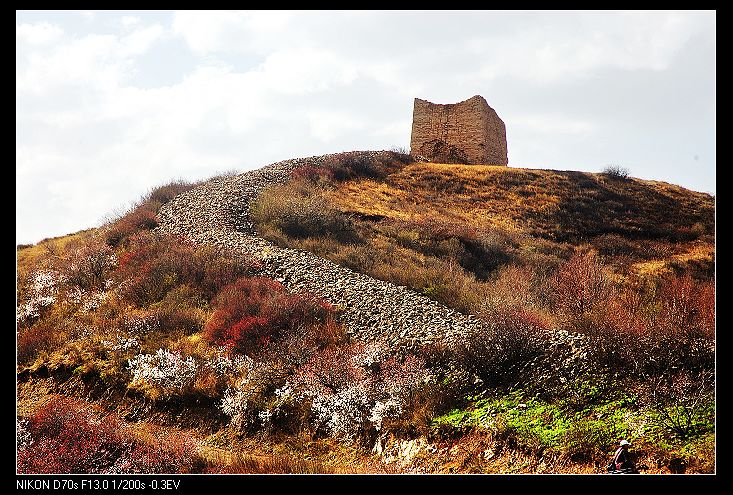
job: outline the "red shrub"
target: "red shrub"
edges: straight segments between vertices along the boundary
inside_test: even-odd
[[[56,344],[58,339],[58,335],[54,325],[43,322],[39,322],[29,328],[19,330],[17,338],[17,357],[18,363],[23,363],[35,357],[39,352],[51,350]]]
[[[130,238],[130,244],[128,250],[120,256],[119,266],[115,273],[119,281],[125,281],[123,293],[126,298],[140,307],[160,301],[175,287],[186,284],[198,291],[204,299],[210,300],[221,288],[251,271],[254,265],[229,258],[207,246],[198,246],[179,238],[164,236],[157,236],[150,233],[140,233]]]
[[[19,450],[17,460],[18,472],[27,474],[78,473],[155,473],[188,472],[203,467],[192,439],[182,436],[167,437],[165,444],[153,445],[142,442],[125,431],[121,422],[114,416],[108,415],[88,404],[71,398],[56,397],[41,408],[30,420],[29,429],[32,440],[28,446]]]
[[[379,176],[375,167],[375,160],[373,157],[354,152],[344,152],[327,157],[324,161],[325,167],[331,170],[334,176],[338,180],[346,180],[357,177],[375,177]]]
[[[323,167],[331,171],[334,179],[340,181],[363,177],[368,178],[382,178],[387,176],[392,170],[404,165],[405,161],[398,159],[399,155],[393,154],[388,157],[384,155],[377,155],[361,152],[343,152],[326,157],[323,163]]]
[[[176,433],[166,435],[165,443],[153,445],[144,443],[136,443],[130,453],[116,460],[113,472],[124,473],[156,474],[173,473],[183,473],[200,472],[205,466],[205,462],[197,453],[197,447],[191,436]]]
[[[683,334],[687,337],[701,337],[709,339],[714,339],[715,323],[715,287],[713,282],[697,282],[689,274],[682,277],[672,277],[665,280],[660,286],[659,295],[661,302],[661,309],[657,323],[677,333]]]
[[[598,322],[598,327],[611,328],[620,334],[624,334],[631,339],[641,339],[650,332],[650,308],[657,304],[658,296],[654,291],[644,287],[624,287],[624,289],[613,291],[598,311],[597,317],[593,320]]]
[[[56,398],[45,405],[30,420],[30,431],[33,441],[29,447],[18,452],[18,471],[22,473],[104,473],[116,460],[130,450],[131,445],[120,437],[117,432],[119,424],[113,417],[103,418],[82,402],[67,398]]]
[[[670,371],[683,369],[697,372],[713,368],[715,355],[713,343],[715,328],[715,290],[712,282],[699,282],[688,276],[680,277],[672,276],[657,284],[641,285],[614,292],[591,316],[584,332],[593,340],[592,357],[608,368],[615,369],[625,368],[643,376],[664,375]]]
[[[500,386],[514,383],[522,369],[526,364],[543,353],[547,342],[549,324],[538,314],[528,310],[508,308],[499,308],[500,310],[483,314],[484,318],[490,318],[480,327],[467,331],[460,340],[447,344],[448,358],[456,361],[461,368],[476,376],[489,386]]]
[[[258,345],[262,347],[266,346],[270,341],[273,335],[273,328],[270,321],[266,318],[251,316],[246,316],[230,327],[226,335],[227,340],[222,343],[230,347],[248,349]]]
[[[202,270],[200,274],[195,277],[190,277],[192,283],[199,288],[206,299],[211,300],[218,294],[223,287],[232,283],[242,276],[255,272],[258,267],[257,261],[251,260],[244,261],[236,259],[232,256],[227,254],[214,251],[214,248],[207,246],[199,246],[196,251],[196,259],[201,266]]]
[[[177,180],[170,183],[156,187],[143,196],[135,206],[112,222],[107,233],[107,244],[113,247],[119,245],[135,232],[154,229],[159,223],[157,213],[161,206],[177,195],[192,188],[196,185],[181,180]]]
[[[559,268],[552,282],[556,304],[574,318],[581,318],[609,297],[611,284],[598,257],[592,252],[576,253],[565,263]]]
[[[368,380],[370,375],[368,366],[359,366],[354,357],[358,355],[365,345],[350,344],[352,345],[330,346],[313,354],[308,362],[299,368],[293,378],[293,384],[297,387],[304,387],[317,393],[332,393],[346,387]]]
[[[123,241],[136,232],[143,230],[151,230],[158,226],[159,223],[156,212],[151,210],[148,205],[140,205],[123,216],[114,222],[109,228],[106,235],[107,244],[113,247],[120,245]]]
[[[205,333],[208,340],[218,345],[227,345],[238,352],[245,353],[267,345],[270,341],[278,339],[289,331],[301,326],[325,321],[333,309],[325,303],[294,294],[288,294],[282,285],[270,279],[259,277],[254,278],[241,278],[234,283],[224,287],[214,301],[217,309],[205,326]]]
[[[176,180],[167,184],[155,187],[144,197],[143,201],[159,205],[165,204],[179,194],[195,187],[197,185],[181,180]]]
[[[168,292],[180,282],[180,273],[189,271],[193,260],[192,247],[184,244],[155,239],[151,236],[136,236],[128,252],[120,257],[120,265],[116,273],[120,281],[125,281],[123,293],[126,298],[140,307],[143,307],[161,300]],[[140,243],[148,241],[147,245]]]
[[[658,312],[651,312],[647,341],[646,358],[652,361],[654,366],[646,366],[654,372],[666,373],[672,370],[684,369],[695,372],[714,369],[715,359],[714,341],[715,335],[715,290],[713,282],[698,282],[687,275],[683,277],[672,277],[662,282],[659,288],[656,308],[660,308]]]
[[[321,167],[309,164],[298,168],[292,171],[291,176],[293,179],[300,180],[306,180],[312,182],[331,182],[334,178],[334,173],[332,169],[325,167]]]

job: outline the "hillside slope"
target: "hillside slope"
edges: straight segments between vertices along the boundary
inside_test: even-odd
[[[212,179],[195,186],[177,183],[154,191],[136,208],[104,228],[18,250],[18,402],[23,438],[22,471],[39,472],[60,464],[38,464],[38,448],[59,441],[45,421],[97,423],[93,413],[81,412],[87,399],[122,418],[101,435],[64,448],[66,452],[95,448],[94,441],[131,444],[150,467],[140,468],[123,448],[118,459],[98,460],[110,469],[172,469],[189,472],[596,472],[620,437],[632,438],[641,460],[651,465],[687,465],[692,472],[714,471],[714,249],[714,198],[670,185],[596,174],[418,163],[393,152],[356,152],[284,161],[252,172]],[[155,443],[150,431],[184,430],[172,448]]]
[[[714,197],[668,184],[599,174],[499,167],[409,163],[334,180],[332,171],[317,167],[303,171],[294,182],[269,191],[254,206],[255,220],[264,237],[284,246],[308,250],[350,268],[390,282],[411,287],[467,313],[476,313],[489,288],[484,283],[497,275],[499,268],[513,265],[527,268],[536,274],[549,273],[579,249],[595,251],[616,279],[638,282],[640,278],[689,273],[697,279],[711,280],[714,269]]]

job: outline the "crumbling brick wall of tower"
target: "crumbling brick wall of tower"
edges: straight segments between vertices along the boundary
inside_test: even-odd
[[[418,98],[414,99],[414,109],[411,142],[411,154],[420,155],[433,162],[500,165],[508,165],[505,125],[483,97],[477,95],[465,101],[453,104],[436,104]]]

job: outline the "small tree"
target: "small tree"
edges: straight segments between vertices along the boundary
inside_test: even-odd
[[[55,259],[53,263],[68,285],[77,287],[84,291],[96,289],[104,289],[105,283],[109,275],[117,266],[117,257],[109,246],[97,239],[93,239],[74,249],[70,249],[68,253]]]
[[[619,165],[615,165],[611,164],[606,166],[603,170],[602,173],[613,178],[624,179],[628,178],[630,175],[630,171],[626,168],[622,167]]]
[[[555,294],[555,300],[559,307],[577,319],[583,317],[601,303],[607,300],[611,291],[611,283],[605,272],[602,264],[594,252],[587,252],[583,253],[575,253],[566,263],[561,266],[555,275],[552,283]]]
[[[686,372],[681,372],[673,377],[662,376],[650,383],[647,399],[656,414],[654,418],[656,425],[665,431],[683,440],[714,430],[715,426],[714,399],[714,376],[712,372],[704,372],[693,374]]]

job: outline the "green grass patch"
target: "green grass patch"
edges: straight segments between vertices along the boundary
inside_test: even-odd
[[[600,404],[591,405],[580,411],[575,411],[561,402],[551,403],[529,395],[524,391],[520,390],[497,398],[470,398],[467,407],[453,410],[446,414],[433,419],[432,426],[436,432],[453,429],[463,431],[474,428],[491,431],[496,438],[536,453],[550,451],[576,461],[603,460],[613,449],[620,438],[635,440],[646,421],[645,413],[636,408],[633,397],[625,396]]]
[[[468,408],[454,410],[433,420],[433,426],[448,425],[455,428],[472,427],[486,428],[495,431],[499,437],[513,437],[532,449],[556,448],[560,446],[562,437],[570,429],[572,419],[559,406],[531,397],[527,397],[521,390],[499,398],[474,400]]]

